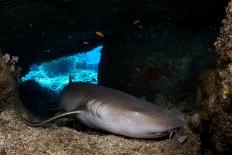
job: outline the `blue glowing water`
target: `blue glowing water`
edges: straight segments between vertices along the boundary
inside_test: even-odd
[[[104,46],[98,46],[92,50],[85,53],[76,54],[72,56],[63,57],[52,61],[43,63],[39,65],[32,65],[28,74],[27,74],[21,78],[21,81],[24,82],[28,80],[34,80],[39,83],[42,87],[45,87],[54,91],[58,93],[69,83],[69,75],[70,75],[73,82],[91,82],[89,83],[97,84],[98,70],[98,65],[100,60],[102,47]]]

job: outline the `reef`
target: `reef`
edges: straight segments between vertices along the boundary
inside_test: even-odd
[[[220,31],[220,35],[214,44],[218,58],[218,64],[217,70],[212,71],[205,73],[201,76],[206,78],[201,78],[202,94],[202,107],[208,119],[202,119],[205,125],[205,127],[202,133],[202,138],[208,139],[207,146],[212,148],[215,153],[220,154],[227,154],[232,152],[232,35],[231,37],[232,31],[232,2],[230,2],[226,9],[226,18],[222,21],[222,25]]]
[[[17,63],[19,58],[16,56],[12,56],[12,57],[8,54],[3,55],[0,51],[0,111],[4,110],[6,107],[12,103],[16,102],[16,98],[12,97],[14,96],[18,93],[17,92],[16,90],[18,85],[20,73],[20,68],[16,66],[16,62]]]

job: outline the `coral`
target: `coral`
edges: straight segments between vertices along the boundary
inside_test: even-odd
[[[218,153],[218,154],[222,154],[231,153],[232,143],[232,117],[231,113],[224,112],[223,110],[219,111],[219,109],[217,109],[218,111],[211,112],[209,116],[210,119],[209,124],[210,130],[209,135],[211,140],[211,144],[213,147],[214,151]]]
[[[220,30],[220,36],[219,36],[214,44],[216,48],[216,52],[217,52],[219,57],[219,61],[218,62],[220,66],[228,64],[232,62],[232,34],[231,36],[232,28],[231,24],[232,22],[232,3],[231,1],[226,9],[226,19],[223,20],[222,23],[223,24]]]
[[[201,102],[203,106],[203,111],[206,111],[208,119],[204,122],[209,126],[205,126],[202,132],[202,139],[208,139],[208,146],[217,154],[228,154],[232,152],[232,104],[232,44],[232,0],[228,5],[226,9],[226,18],[223,22],[223,24],[220,31],[220,35],[217,39],[215,43],[214,42],[216,52],[218,56],[218,69],[214,71],[209,71],[203,74],[200,79],[201,96]]]
[[[228,69],[223,70],[219,69],[217,70],[209,70],[202,73],[200,77],[199,83],[200,83],[201,102],[202,109],[199,115],[200,119],[200,128],[196,128],[201,132],[201,136],[203,143],[203,147],[210,147],[214,152],[219,153],[226,153],[231,152],[232,138],[232,126],[231,103],[231,96],[229,95],[231,91],[231,87],[228,80],[230,80],[230,74],[227,73]],[[193,123],[190,125],[194,125],[194,120]],[[196,125],[192,127],[194,128],[196,126]]]
[[[211,108],[214,101],[215,103],[216,97],[216,96],[218,84],[219,77],[218,72],[217,70],[207,70],[202,73],[199,78],[199,89],[201,98],[200,101],[199,101],[202,106],[208,110],[210,110],[210,106]]]
[[[0,52],[0,111],[4,110],[6,106],[7,105],[13,102],[14,102],[14,97],[13,97],[16,92],[17,84],[18,79],[19,81],[19,75],[20,71],[19,67],[16,66],[16,62],[17,63],[19,58],[16,56],[10,57],[10,55],[8,54],[2,55]]]

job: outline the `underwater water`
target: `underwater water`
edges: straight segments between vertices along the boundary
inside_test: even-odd
[[[33,80],[38,83],[43,87],[50,89],[58,93],[69,83],[69,76],[71,76],[72,81],[75,82],[89,82],[94,84],[98,83],[97,79],[98,75],[98,66],[101,56],[101,51],[103,47],[104,46],[99,46],[85,53],[80,53],[70,56],[59,58],[59,59],[37,65],[32,65],[30,68],[29,73],[22,77],[21,79],[22,83],[27,81],[29,80]]]

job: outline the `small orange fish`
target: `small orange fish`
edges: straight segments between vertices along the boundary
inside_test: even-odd
[[[134,21],[133,24],[134,25],[138,24],[140,21],[139,19],[138,19]]]
[[[104,36],[104,34],[100,31],[96,31],[96,35],[97,35],[103,38]]]
[[[85,45],[89,45],[91,43],[87,41],[85,41],[81,42]]]

